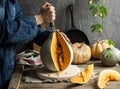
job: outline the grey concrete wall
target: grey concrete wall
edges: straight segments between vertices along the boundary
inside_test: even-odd
[[[74,19],[76,28],[77,28],[85,32],[89,39],[90,43],[94,42],[95,39],[98,39],[98,35],[96,35],[92,33],[91,32],[90,26],[94,23],[98,22],[97,21],[96,19],[92,17],[91,12],[89,10],[89,6],[87,0],[19,0],[21,5],[23,9],[24,15],[33,15],[39,12],[39,6],[40,6],[46,1],[51,3],[55,6],[56,10],[56,18],[55,23],[57,28],[61,29],[62,31],[66,31],[70,29],[71,29],[71,25],[70,14],[67,10],[67,8],[69,4],[73,4],[74,6]],[[120,48],[120,30],[120,0],[106,0],[105,6],[107,7],[108,11],[108,16],[106,17],[105,18],[103,22],[104,28],[104,33],[107,39],[112,39],[115,43],[117,48]],[[49,26],[46,26],[47,29],[50,29]]]

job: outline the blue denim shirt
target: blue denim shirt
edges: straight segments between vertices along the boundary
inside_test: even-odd
[[[30,41],[34,41],[35,42],[39,45],[42,45],[43,43],[47,38],[50,32],[51,31],[44,31],[42,30],[37,26],[35,18],[33,16],[25,17],[22,16],[22,11],[20,6],[17,0],[0,0],[0,89],[8,89],[5,87],[9,82],[11,76],[14,70],[15,61],[16,51],[16,45],[19,43],[25,43]]]

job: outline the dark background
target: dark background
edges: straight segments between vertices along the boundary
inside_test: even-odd
[[[95,23],[99,21],[98,20],[94,18],[89,10],[88,0],[19,0],[20,3],[22,7],[23,11],[23,12],[25,16],[34,15],[39,12],[39,9],[42,4],[47,1],[48,2],[52,3],[55,6],[56,10],[56,18],[55,23],[57,28],[61,29],[62,31],[66,31],[70,29],[71,27],[71,23],[70,14],[67,10],[67,8],[69,4],[73,4],[74,6],[74,16],[75,24],[76,28],[77,28],[83,31],[87,35],[90,42],[91,43],[95,42],[93,41],[97,39],[98,39],[98,35],[96,34],[91,33],[91,31],[90,26]],[[105,4],[103,4],[107,7],[108,13],[108,14],[103,21],[104,30],[103,32],[108,40],[109,38],[115,42],[115,46],[120,49],[120,44],[119,46],[120,40],[120,0],[106,0]],[[27,47],[31,47],[31,43],[29,43],[30,46],[22,44],[21,45],[23,46],[18,46],[18,51],[24,50]],[[46,26],[46,29],[50,29],[48,24],[48,26]]]

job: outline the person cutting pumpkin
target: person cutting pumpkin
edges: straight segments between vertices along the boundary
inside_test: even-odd
[[[41,46],[48,37],[50,30],[42,30],[38,25],[45,24],[49,23],[55,20],[56,16],[55,11],[55,7],[51,4],[47,2],[46,2],[41,6],[40,11],[39,13],[34,16],[28,16],[24,17],[22,11],[22,10],[18,1],[19,0],[0,0],[0,89],[7,89],[10,79],[14,71],[15,63],[16,52],[16,48],[17,44],[22,43],[26,43],[30,41],[34,41],[37,44]]]

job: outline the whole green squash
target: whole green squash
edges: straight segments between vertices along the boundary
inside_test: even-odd
[[[104,50],[103,51],[101,54],[101,62],[103,65],[111,67],[116,65],[120,60],[120,50],[119,49],[114,47],[109,47],[111,48],[108,48]]]

